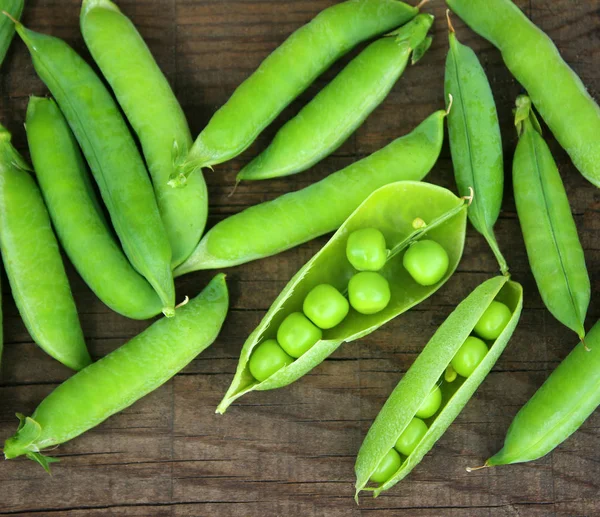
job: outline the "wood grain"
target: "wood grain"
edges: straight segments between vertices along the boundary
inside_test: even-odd
[[[496,234],[516,280],[523,284],[526,296],[523,317],[511,343],[475,396],[420,466],[397,487],[375,500],[364,497],[358,507],[353,500],[353,463],[365,433],[386,398],[440,323],[475,286],[497,272],[494,260],[483,239],[470,228],[464,257],[457,273],[438,294],[361,341],[342,346],[331,359],[288,388],[245,396],[222,417],[213,412],[233,375],[241,345],[291,276],[327,241],[325,237],[277,256],[228,270],[233,307],[219,340],[171,382],[90,432],[54,451],[64,461],[54,466],[52,478],[26,459],[0,463],[0,514],[30,516],[162,516],[458,517],[591,516],[600,514],[600,415],[594,414],[581,430],[551,455],[531,464],[466,473],[465,466],[479,464],[500,447],[507,428],[515,413],[577,342],[571,332],[555,321],[542,304],[528,266],[507,173],[507,189]],[[334,0],[125,0],[118,3],[139,28],[176,91],[195,135],[237,86],[286,36]],[[407,71],[385,102],[336,153],[306,173],[278,180],[242,185],[229,197],[238,170],[268,144],[278,129],[352,57],[347,55],[286,110],[246,153],[206,175],[210,191],[210,225],[251,205],[303,187],[372,152],[416,126],[426,116],[443,105],[443,68],[447,46],[443,2],[432,2],[428,9],[436,15],[434,45],[422,61]],[[16,429],[15,411],[31,413],[46,394],[69,376],[68,370],[46,356],[31,341],[17,313],[4,277],[5,352],[0,381],[0,441]],[[517,2],[555,41],[596,98],[600,98],[600,1],[522,0]],[[600,316],[600,193],[575,170],[564,151],[546,133],[562,174],[585,250],[594,295],[587,322],[588,329]],[[15,143],[25,152],[23,123],[28,95],[46,95],[23,45],[16,40],[0,73],[0,119],[14,134]],[[146,327],[148,322],[132,322],[113,313],[97,300],[68,264],[69,275],[91,351],[96,358],[106,354]],[[476,50],[491,80],[500,115],[508,174],[516,141],[511,109],[520,88],[504,67],[498,52],[455,19],[459,39]],[[78,0],[30,0],[23,21],[32,28],[63,37],[89,60],[78,29]],[[197,294],[214,273],[202,272],[177,279],[178,296]],[[454,189],[447,145],[429,180]]]

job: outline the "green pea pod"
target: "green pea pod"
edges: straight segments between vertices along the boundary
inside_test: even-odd
[[[459,193],[464,196],[469,195],[469,189],[473,189],[474,197],[468,211],[469,219],[476,230],[484,236],[498,261],[502,273],[507,275],[508,267],[496,240],[493,229],[500,212],[503,194],[504,175],[502,143],[497,112],[491,89],[484,70],[474,52],[468,47],[458,42],[448,14],[449,36],[449,51],[447,56],[445,75],[445,96],[454,104],[448,116],[448,131],[455,177]]]
[[[476,32],[488,40],[501,51],[505,63],[510,71],[523,86],[530,96],[533,103],[562,147],[566,150],[582,175],[596,186],[600,188],[600,108],[577,75],[562,58],[556,46],[544,32],[531,22],[512,0],[447,0],[448,5],[457,14]]]
[[[517,100],[515,123],[520,136],[513,163],[513,183],[516,206],[531,268],[544,303],[553,316],[566,326],[574,331],[583,339],[585,335],[584,323],[590,299],[590,284],[583,251],[563,184],[550,150],[542,136],[540,127],[527,96],[520,96]]]
[[[400,26],[416,16],[418,9],[397,0],[348,0],[336,4],[324,10],[307,24],[296,31],[260,64],[258,69],[245,80],[234,92],[230,98],[213,116],[206,127],[197,138],[185,162],[181,165],[178,175],[173,178],[173,186],[184,184],[187,176],[195,170],[221,163],[235,157],[248,148],[260,133],[299,95],[337,59],[361,42]]]
[[[4,265],[18,310],[33,340],[47,353],[71,369],[79,370],[91,363],[71,291],[58,246],[42,196],[30,173],[30,168],[11,144],[11,134],[0,125],[0,248]]]
[[[192,145],[192,137],[184,114],[169,84],[133,23],[109,0],[84,0],[81,10],[81,31],[87,46],[99,67],[106,78],[140,141],[153,184],[159,209],[168,235],[173,254],[172,263],[174,268],[187,258],[199,242],[206,223],[208,210],[206,185],[201,172],[188,179],[187,189],[173,189],[168,184],[169,178],[173,174],[176,160],[186,156]]]
[[[31,417],[19,416],[21,423],[15,435],[5,441],[4,452],[6,459],[11,459],[24,455],[48,469],[48,463],[56,460],[43,456],[43,450],[68,441],[101,423],[112,415],[126,408],[170,379],[204,350],[217,338],[227,313],[228,305],[228,293],[224,274],[218,274],[196,298],[177,310],[175,317],[161,319],[124,345],[72,377],[59,386],[42,401]]]
[[[217,412],[223,413],[234,400],[251,391],[276,389],[290,384],[319,364],[344,342],[356,340],[372,332],[395,317],[421,302],[440,288],[454,272],[461,258],[464,244],[466,220],[466,206],[464,201],[445,189],[430,184],[414,182],[398,182],[383,187],[375,192],[352,214],[331,239],[290,281],[275,301],[259,325],[244,343],[235,376],[227,393],[217,408]],[[360,228],[376,228],[382,232],[391,251],[383,269],[378,272],[390,282],[391,300],[385,309],[375,314],[365,315],[352,310],[339,325],[323,332],[322,338],[308,351],[290,365],[279,370],[263,382],[256,381],[250,373],[248,363],[254,348],[264,340],[275,338],[279,326],[288,314],[302,310],[302,304],[309,291],[318,284],[327,283],[343,292],[355,271],[346,258],[346,242],[349,234]],[[401,256],[410,244],[425,235],[440,244],[447,252],[450,260],[448,269],[440,281],[431,286],[423,286],[416,283],[403,266]],[[413,222],[421,218],[425,225],[414,229]]]
[[[15,27],[13,21],[6,15],[0,17],[0,67],[2,64],[15,33]],[[24,7],[24,0],[3,0],[1,10],[6,13],[16,20],[20,20]]]
[[[509,280],[507,276],[500,276],[491,279],[478,286],[466,299],[462,301],[436,332],[391,394],[372,425],[359,451],[355,466],[356,480],[356,500],[361,490],[372,491],[375,497],[407,476],[433,446],[457,416],[489,372],[506,346],[518,322],[522,308],[523,294],[521,285]],[[479,319],[494,300],[500,301],[509,307],[512,317],[500,335],[491,345],[487,354],[471,375],[465,379],[461,378],[441,386],[443,394],[442,408],[428,421],[428,429],[414,450],[405,459],[398,470],[385,482],[376,487],[367,486],[370,478],[382,459],[392,448],[433,388],[438,385],[452,359],[473,330]]]
[[[238,180],[258,180],[289,175],[304,171],[333,152],[360,126],[371,112],[382,102],[405,69],[412,54],[415,63],[413,51],[422,46],[429,47],[432,38],[426,37],[434,18],[429,14],[420,14],[407,24],[371,44],[343,70],[292,119],[281,128],[268,148],[241,170],[237,177]]]
[[[506,436],[503,448],[486,462],[486,466],[496,466],[535,460],[549,453],[578,429],[600,404],[600,321],[586,335],[586,346],[580,342],[561,363],[534,395],[520,410],[511,424]]]
[[[409,134],[395,140],[379,151],[301,190],[286,194],[274,200],[251,207],[218,223],[203,238],[189,259],[173,272],[177,276],[196,270],[229,267],[276,254],[337,229],[368,196],[382,186],[397,181],[423,179],[437,161],[443,143],[445,111],[441,110],[431,115]]]
[[[162,306],[160,299],[150,285],[130,264],[113,235],[104,217],[77,144],[60,110],[52,99],[31,97],[27,108],[26,129],[30,152],[38,181],[55,229],[64,249],[79,273],[98,297],[112,309],[128,317],[138,319],[148,319],[160,313]]]
[[[173,277],[171,270],[171,251],[168,238],[158,209],[151,182],[140,154],[116,103],[102,82],[88,64],[70,47],[61,39],[31,31],[18,22],[15,29],[27,46],[31,54],[35,70],[51,91],[81,147],[99,187],[101,194],[125,253],[136,270],[146,278],[161,298],[164,313],[170,317],[174,312],[175,296]]]

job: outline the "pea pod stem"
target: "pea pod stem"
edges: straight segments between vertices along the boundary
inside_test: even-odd
[[[14,20],[20,19],[24,8],[24,0],[4,0],[3,4],[5,8],[2,12],[8,17],[0,19],[0,66],[1,66],[6,56],[7,52],[14,37],[15,31]]]

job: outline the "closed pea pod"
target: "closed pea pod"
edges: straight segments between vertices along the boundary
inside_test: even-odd
[[[457,307],[439,328],[391,394],[372,425],[359,451],[355,466],[356,478],[356,499],[362,490],[372,491],[375,497],[407,476],[433,446],[460,412],[489,372],[507,344],[518,322],[522,306],[522,288],[518,283],[510,281],[506,275],[490,279],[479,286],[464,300]],[[413,429],[405,442],[407,454],[399,467],[385,480],[372,479],[372,474],[389,451],[397,445],[404,432],[410,427],[414,427],[415,415],[429,398],[433,388],[439,385],[446,368],[455,357],[489,304],[495,300],[501,301],[511,309],[512,317],[500,335],[491,345],[489,351],[473,372],[466,378],[458,378],[452,384],[441,381],[442,401],[441,406],[434,415],[424,421],[428,430],[423,434],[424,429]],[[379,486],[368,486],[369,480],[377,482]]]
[[[11,19],[6,16],[2,16],[0,19],[0,67],[3,62],[14,36],[15,32],[15,27]],[[2,10],[10,15],[15,19],[20,19],[24,8],[24,0],[4,0],[2,4]]]
[[[343,343],[361,338],[422,301],[435,292],[452,274],[458,264],[463,250],[466,220],[466,203],[447,190],[433,185],[415,182],[398,182],[383,187],[371,195],[348,219],[325,246],[297,272],[272,305],[261,322],[244,343],[235,376],[227,393],[217,408],[217,412],[223,413],[234,400],[251,391],[276,389],[290,384],[319,364]],[[275,338],[279,327],[289,314],[301,311],[307,295],[317,286],[328,284],[343,292],[355,272],[346,257],[346,242],[350,234],[362,228],[376,228],[383,233],[391,251],[386,264],[379,272],[389,283],[391,298],[386,307],[375,314],[362,314],[352,309],[337,326],[322,331],[321,339],[290,364],[279,369],[263,381],[257,381],[251,374],[247,365],[254,351],[262,343]],[[442,279],[434,286],[421,286],[412,280],[402,264],[402,255],[408,246],[425,235],[430,239],[435,239],[447,252],[450,260],[449,267]],[[415,230],[411,223],[418,217],[428,224]]]
[[[582,340],[585,334],[584,323],[590,299],[590,284],[583,251],[561,178],[549,148],[540,133],[540,129],[528,97],[520,96],[517,100],[517,106],[515,122],[519,135],[519,140],[513,162],[513,183],[516,205],[530,265],[543,301],[555,318],[578,334]]]
[[[54,460],[43,455],[44,449],[67,442],[99,424],[112,415],[126,408],[167,381],[190,362],[216,339],[227,313],[228,295],[224,274],[216,276],[198,296],[179,309],[174,317],[161,319],[122,346],[61,384],[42,401],[30,418],[20,415],[21,423],[15,435],[4,443],[4,454],[7,460],[24,455],[40,464],[48,471],[48,464]]]
[[[207,233],[189,259],[173,272],[177,276],[196,270],[229,267],[273,255],[339,228],[347,217],[375,190],[389,183],[402,180],[421,180],[431,169],[437,160],[443,143],[445,111],[437,111],[431,115],[409,134],[395,140],[382,149],[310,186],[298,191],[286,194],[274,200],[251,207],[220,222]]]
[[[431,43],[431,38],[426,35],[433,22],[433,15],[419,14],[410,22],[370,45],[343,70],[292,119],[281,128],[268,148],[241,170],[237,177],[238,180],[257,180],[289,175],[304,171],[337,149],[364,121],[367,117],[385,98],[406,67],[411,56],[413,65],[421,58]]]

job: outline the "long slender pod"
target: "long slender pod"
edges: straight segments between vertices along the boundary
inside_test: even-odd
[[[550,150],[543,138],[529,98],[523,95],[518,98],[515,122],[520,136],[513,163],[513,183],[516,205],[530,265],[541,296],[548,310],[562,323],[574,331],[583,339],[585,332],[584,325],[591,294],[591,288],[583,251],[564,187]]]
[[[491,89],[485,72],[474,52],[468,47],[458,41],[448,15],[449,35],[449,49],[446,62],[445,79],[445,95],[447,99],[452,99],[453,105],[448,117],[448,131],[455,177],[459,193],[464,196],[469,195],[469,188],[473,189],[475,195],[468,211],[469,219],[476,230],[484,236],[495,256],[503,274],[507,274],[508,267],[498,245],[493,229],[500,212],[503,194],[504,176],[502,143],[497,112]]]
[[[52,99],[31,97],[27,108],[26,129],[31,157],[42,194],[61,243],[69,258],[85,281],[98,297],[112,309],[128,317],[138,319],[148,319],[160,313],[162,306],[160,299],[150,285],[131,265],[121,249],[104,217],[77,144],[60,110]]]
[[[297,116],[283,126],[267,149],[240,171],[237,180],[258,180],[294,174],[305,170],[333,152],[360,126],[371,112],[382,102],[405,69],[412,55],[413,65],[425,53],[432,41],[427,34],[433,22],[433,15],[420,14],[407,24],[371,44],[343,70],[299,112]]]
[[[476,32],[488,40],[500,50],[505,63],[510,71],[526,90],[536,108],[562,147],[567,151],[575,165],[585,178],[600,188],[600,108],[578,76],[563,59],[554,43],[545,33],[529,20],[521,10],[510,0],[447,0],[448,5],[457,14]]]
[[[200,171],[189,178],[185,189],[173,189],[167,184],[174,171],[176,162],[186,156],[192,145],[192,137],[184,114],[168,82],[155,61],[149,49],[134,25],[111,0],[84,0],[81,11],[81,31],[87,46],[109,84],[139,139],[153,183],[158,205],[172,249],[172,263],[174,268],[187,258],[199,242],[206,223],[208,208],[206,184]]]
[[[409,134],[395,140],[382,149],[310,186],[298,191],[286,194],[274,200],[251,207],[220,222],[207,233],[189,259],[174,271],[176,276],[196,270],[228,267],[273,255],[339,228],[348,217],[372,192],[389,183],[404,180],[422,180],[437,161],[443,143],[445,111],[437,111],[431,115]]]
[[[173,186],[184,184],[188,175],[195,170],[224,162],[238,155],[249,147],[266,126],[336,60],[359,43],[398,27],[416,16],[418,9],[397,0],[348,0],[336,4],[324,10],[308,23],[297,30],[263,61],[257,70],[248,77],[234,92],[230,98],[213,116],[206,127],[197,138],[186,160],[181,166],[178,175],[173,178]]]
[[[219,273],[199,295],[177,311],[174,317],[161,319],[122,346],[61,384],[42,401],[31,417],[19,416],[21,423],[15,435],[4,443],[4,454],[7,460],[24,455],[40,464],[47,470],[50,462],[57,461],[42,454],[43,450],[68,441],[101,423],[112,415],[126,408],[170,379],[204,350],[217,338],[227,313],[228,305],[228,293],[224,275]]]
[[[89,164],[124,250],[131,263],[150,283],[162,300],[164,314],[173,315],[175,298],[174,284],[171,269],[171,251],[168,238],[161,219],[151,182],[140,154],[116,103],[102,82],[88,64],[70,47],[61,39],[31,31],[18,22],[15,29],[26,44],[31,54],[35,70],[51,91],[80,145]]]
[[[12,145],[10,133],[0,126],[0,248],[4,265],[18,310],[33,340],[47,353],[70,368],[78,371],[91,363],[71,291],[58,246],[42,196],[30,173],[29,167]]]
[[[2,65],[15,33],[15,28],[14,24],[9,17],[3,15],[0,19],[0,66]],[[3,0],[0,10],[4,11],[12,16],[16,20],[20,20],[24,7],[24,0]]]

